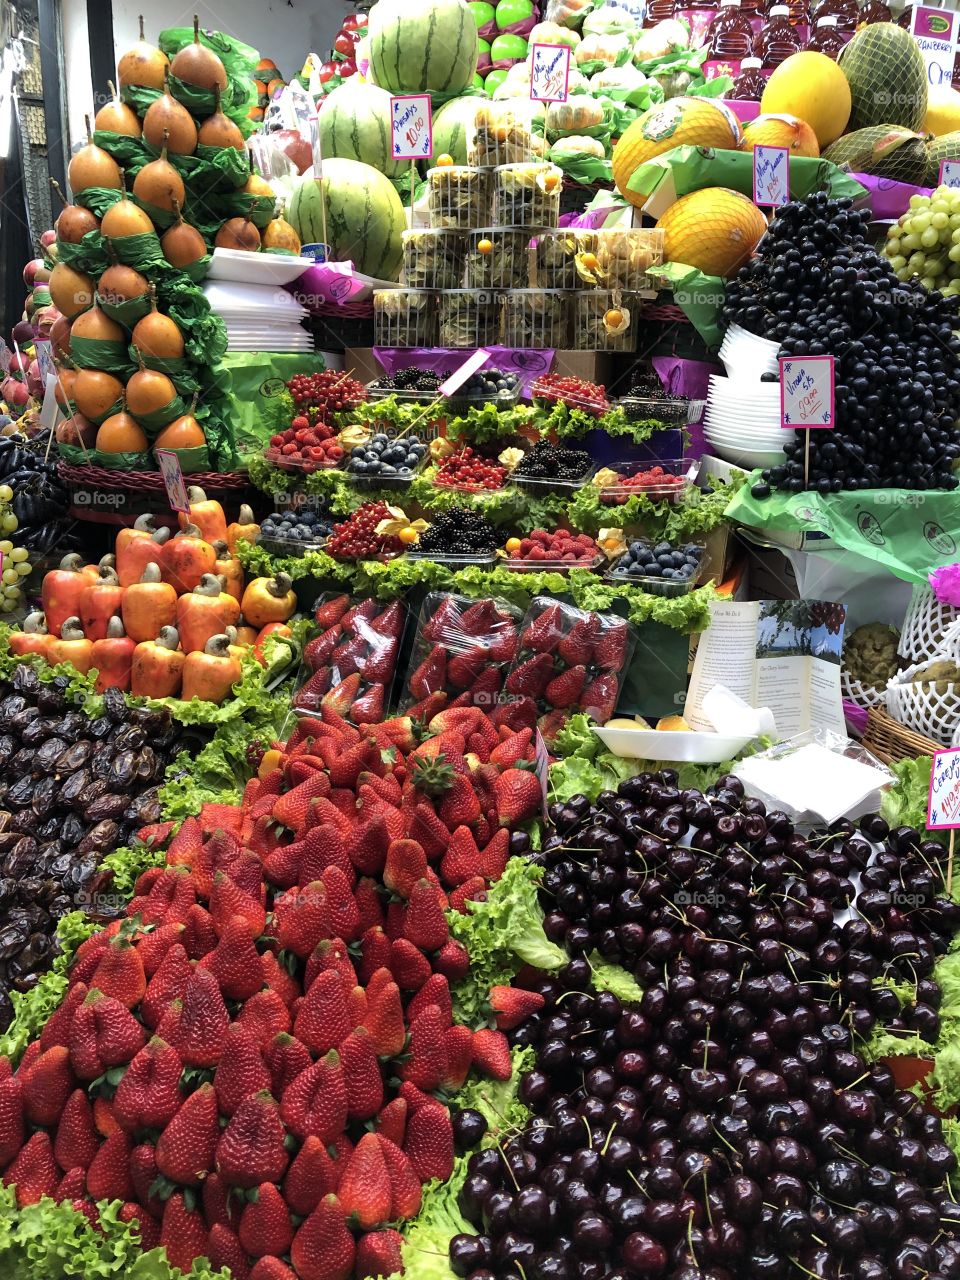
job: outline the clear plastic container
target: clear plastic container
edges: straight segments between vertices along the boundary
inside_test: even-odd
[[[771,7],[769,20],[754,40],[754,54],[760,57],[764,67],[776,67],[801,48],[800,38],[789,20],[789,7],[785,4],[778,4]],[[841,0],[830,0],[837,3]],[[851,0],[855,7],[855,0]]]
[[[569,321],[569,298],[565,292],[558,290],[522,289],[505,294],[503,313],[503,344],[508,347],[538,350],[567,348],[568,343]]]
[[[598,254],[600,277],[603,285],[609,289],[618,289],[653,296],[659,291],[655,277],[648,274],[650,269],[663,263],[664,232],[651,228],[644,229],[602,230],[598,233]]]
[[[355,723],[375,722],[382,718],[384,708],[389,705],[406,623],[406,606],[400,601],[378,604],[369,600],[348,599],[339,592],[323,592],[316,602],[314,617],[322,619],[311,639],[321,643],[305,645],[303,668],[305,677],[293,697],[293,708],[302,714],[320,714],[323,695],[356,674],[360,679],[353,706],[344,714]],[[397,557],[371,557],[379,561]]]
[[[439,336],[436,344],[442,348],[468,348],[473,349],[497,343],[500,329],[500,298],[493,292],[462,289],[443,292],[433,297],[439,297]]]
[[[352,458],[348,456],[344,461],[344,472],[352,486],[360,490],[372,491],[389,490],[403,490],[408,486],[415,476],[421,473],[430,461],[429,452],[425,451],[422,457],[414,464],[397,464],[396,473],[392,475],[381,472],[374,474],[361,473],[351,470]]]
[[[525,110],[521,99],[504,99],[484,103],[477,110],[473,129],[467,135],[467,159],[470,166],[494,168],[500,165],[532,161],[540,152],[535,145],[531,129],[533,111],[529,105]]]
[[[626,567],[626,553],[613,563],[605,575],[605,580],[613,584],[624,583],[637,587],[649,593],[669,598],[682,596],[690,593],[700,583],[705,555],[705,544],[700,542],[683,545],[697,548],[697,553],[700,563],[698,570],[687,579],[674,579]],[[630,544],[640,543],[652,552],[657,545],[662,545],[646,539],[631,539]],[[684,548],[671,546],[671,555],[681,553]]]
[[[602,469],[594,476],[593,483],[599,488],[601,501],[608,505],[624,505],[633,495],[642,494],[654,502],[669,502],[678,505],[686,501],[693,486],[690,463],[681,459],[654,463],[646,462],[617,463]]]
[[[507,672],[517,653],[522,612],[504,600],[494,597],[476,599],[432,591],[423,602],[399,708],[405,711],[435,693],[445,692],[449,702],[461,697],[469,705],[491,708],[495,705]],[[470,557],[438,557],[436,562],[461,561],[465,564],[480,562]]]
[[[890,8],[881,0],[866,0],[860,11],[860,25],[868,25],[880,22],[891,22],[892,18]]]
[[[823,53],[836,61],[845,43],[837,28],[838,19],[836,15],[828,15],[817,19],[816,27],[807,44],[806,49]]]
[[[310,459],[297,455],[284,455],[280,449],[272,446],[265,449],[263,454],[264,458],[279,469],[294,475],[310,475],[317,471],[326,471],[340,469],[343,464],[343,459],[337,460],[327,458],[321,459]]]
[[[563,230],[541,232],[537,235],[534,256],[535,268],[534,283],[538,288],[550,290],[570,290],[587,288],[596,283],[596,275],[599,265],[597,232],[570,228]]]
[[[559,167],[546,161],[499,166],[494,171],[494,201],[493,220],[496,225],[506,227],[555,228],[559,222],[560,203],[563,175]],[[478,221],[472,225],[483,225]]]
[[[496,551],[473,554],[447,554],[440,552],[419,552],[414,548],[407,552],[407,559],[414,561],[428,561],[452,569],[459,569],[474,566],[490,568],[496,564]]]
[[[480,228],[469,234],[466,255],[466,284],[468,288],[493,289],[526,288],[530,281],[530,240],[534,232],[525,228],[498,228]]]
[[[854,32],[862,19],[859,6],[856,0],[820,0],[814,6],[811,18],[812,23],[816,24],[821,17],[830,16],[837,16],[837,27],[839,31]]]
[[[683,398],[629,395],[621,398],[618,402],[628,420],[636,422],[655,420],[673,426],[682,425],[689,421],[690,401]]]
[[[270,554],[280,557],[292,557],[301,556],[310,551],[317,551],[322,550],[326,543],[326,538],[316,539],[284,538],[277,536],[261,535],[257,540],[257,544]]]
[[[601,552],[594,557],[580,561],[566,561],[559,559],[532,560],[509,556],[501,561],[502,565],[513,571],[522,573],[545,572],[566,574],[573,570],[594,572],[604,563],[605,557]]]
[[[709,58],[721,60],[739,60],[752,55],[753,31],[748,14],[742,9],[740,0],[721,0],[721,6],[709,29],[707,39],[710,49]]]
[[[413,289],[454,289],[462,286],[466,243],[466,238],[462,232],[449,229],[417,229],[403,231],[403,281],[406,287]]]
[[[595,290],[576,292],[573,325],[573,341],[575,350],[628,352],[635,350],[637,334],[636,315],[637,305],[631,298],[622,296],[619,291]]]
[[[492,183],[492,170],[467,166],[441,166],[430,169],[427,176],[428,188],[428,205],[430,224],[433,229],[458,229],[467,230],[489,224]]]
[[[745,101],[760,101],[766,85],[766,78],[761,72],[762,62],[759,57],[750,57],[742,60],[739,74],[729,95],[732,100]]]
[[[427,347],[437,345],[437,302],[438,294],[419,290],[376,290],[373,296],[375,345],[388,348]]]

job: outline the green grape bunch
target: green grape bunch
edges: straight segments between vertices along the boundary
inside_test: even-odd
[[[0,550],[3,558],[0,576],[0,614],[11,613],[21,605],[23,598],[22,584],[32,571],[28,549],[15,545],[12,536],[17,530],[19,522],[9,505],[15,494],[10,486],[3,484],[0,488]]]
[[[929,196],[913,195],[910,200],[908,211],[901,216],[897,223],[888,228],[884,252],[902,282],[918,276],[924,287],[931,290],[937,289],[948,296],[960,295],[960,189],[941,185]]]

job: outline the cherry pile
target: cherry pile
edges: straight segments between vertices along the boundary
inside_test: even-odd
[[[326,371],[310,374],[297,374],[287,382],[286,387],[292,398],[299,414],[309,414],[311,422],[319,420],[329,423],[333,414],[349,409],[366,400],[366,389],[356,380],[338,371]]]
[[[435,477],[435,484],[446,487],[453,487],[470,491],[495,490],[502,488],[509,473],[508,467],[486,458],[470,446],[466,447],[447,458],[438,468]]]
[[[937,872],[944,849],[908,826],[892,830],[877,814],[801,836],[786,816],[745,798],[737,778],[724,777],[709,794],[679,788],[677,772],[641,773],[591,804],[583,795],[550,807],[554,831],[535,858],[544,866],[545,930],[574,955],[564,971],[529,982],[545,1004],[510,1032],[514,1044],[534,1046],[537,1065],[520,1083],[520,1097],[536,1116],[502,1151],[471,1156],[459,1208],[483,1234],[453,1238],[450,1263],[459,1276],[598,1280],[773,1280],[806,1274],[821,1280],[939,1280],[960,1275],[960,1212],[949,1183],[958,1161],[943,1139],[942,1123],[913,1093],[900,1090],[884,1062],[867,1063],[858,1046],[876,1025],[937,1035],[940,991],[931,973],[960,925],[960,906],[946,897]],[[630,970],[644,994],[631,1008],[591,986],[593,952]],[[917,997],[903,1009],[890,983],[911,985]]]
[[[573,376],[562,376],[558,374],[545,374],[537,378],[531,388],[531,394],[534,400],[548,403],[564,402],[570,409],[574,408],[597,417],[606,413],[609,407],[606,397],[605,387]]]
[[[325,547],[326,553],[337,559],[362,559],[382,555],[390,556],[401,553],[402,545],[397,535],[379,535],[376,531],[381,522],[393,519],[387,504],[382,501],[364,503],[354,511],[347,520],[334,525]]]

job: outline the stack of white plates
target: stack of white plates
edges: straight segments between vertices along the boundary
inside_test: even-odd
[[[764,373],[779,373],[778,360],[779,344],[758,336],[734,324],[726,332],[718,355],[725,366],[728,377],[757,382]]]
[[[738,466],[763,468],[776,466],[784,461],[783,444],[793,437],[793,430],[780,428],[780,383],[762,383],[711,375],[709,382],[707,406],[703,422],[704,438],[717,456]]]
[[[228,337],[228,351],[309,352],[313,350],[313,337],[302,327],[301,320],[308,312],[280,285],[208,280],[204,287],[204,292],[213,310],[224,320]]]

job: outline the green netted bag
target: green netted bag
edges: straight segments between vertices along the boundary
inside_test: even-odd
[[[94,369],[112,373],[125,379],[133,372],[135,367],[131,361],[126,342],[74,337],[71,341],[71,357],[75,366],[80,369]]]
[[[190,448],[169,450],[177,457],[183,474],[193,474],[211,471],[211,462],[209,448],[205,445]]]
[[[146,145],[142,139],[103,130],[96,130],[93,135],[94,143],[110,154],[126,173],[129,184],[149,158]]]
[[[163,407],[149,414],[134,414],[137,422],[149,436],[155,436],[167,425],[187,412],[187,407],[182,398],[177,394]]]
[[[75,195],[75,202],[93,213],[100,220],[112,206],[124,197],[124,193],[119,189],[90,187]]]
[[[58,261],[97,277],[111,265],[104,239],[98,228],[86,233],[78,243],[66,243],[58,239],[57,243]]]
[[[901,127],[890,125],[878,125],[860,129],[844,136],[829,145],[822,153],[823,158],[839,166],[848,166],[851,171],[881,177],[917,186],[925,182],[929,163],[928,152],[924,136]]]
[[[222,214],[221,222],[233,217],[250,218],[251,222],[262,231],[276,215],[277,201],[276,196],[254,196],[241,192],[234,192],[230,194],[212,197],[209,203],[212,211],[216,214]]]
[[[181,396],[189,396],[200,390],[200,383],[194,373],[195,366],[189,361],[183,358],[162,358],[151,356],[131,346],[128,349],[130,360],[136,364],[141,359],[145,368],[165,374],[171,379]]]
[[[156,268],[169,266],[162,252],[158,235],[154,232],[146,232],[127,236],[110,238],[109,243],[113,252],[120,263],[131,267],[148,276]]]
[[[122,303],[116,304],[105,300],[97,294],[96,299],[98,304],[107,316],[131,331],[139,319],[150,311],[152,303],[150,294],[144,294],[137,298],[130,299]]]
[[[201,43],[215,52],[221,60],[227,73],[227,85],[221,96],[220,105],[224,113],[237,124],[244,136],[248,137],[256,127],[249,117],[250,110],[257,105],[257,94],[253,81],[254,72],[259,59],[259,53],[250,46],[223,33],[200,30],[198,34]],[[215,93],[187,85],[171,74],[169,81],[170,92],[198,121],[210,116],[216,109]],[[160,33],[159,42],[160,48],[172,61],[176,53],[195,38],[192,27],[166,29]]]

